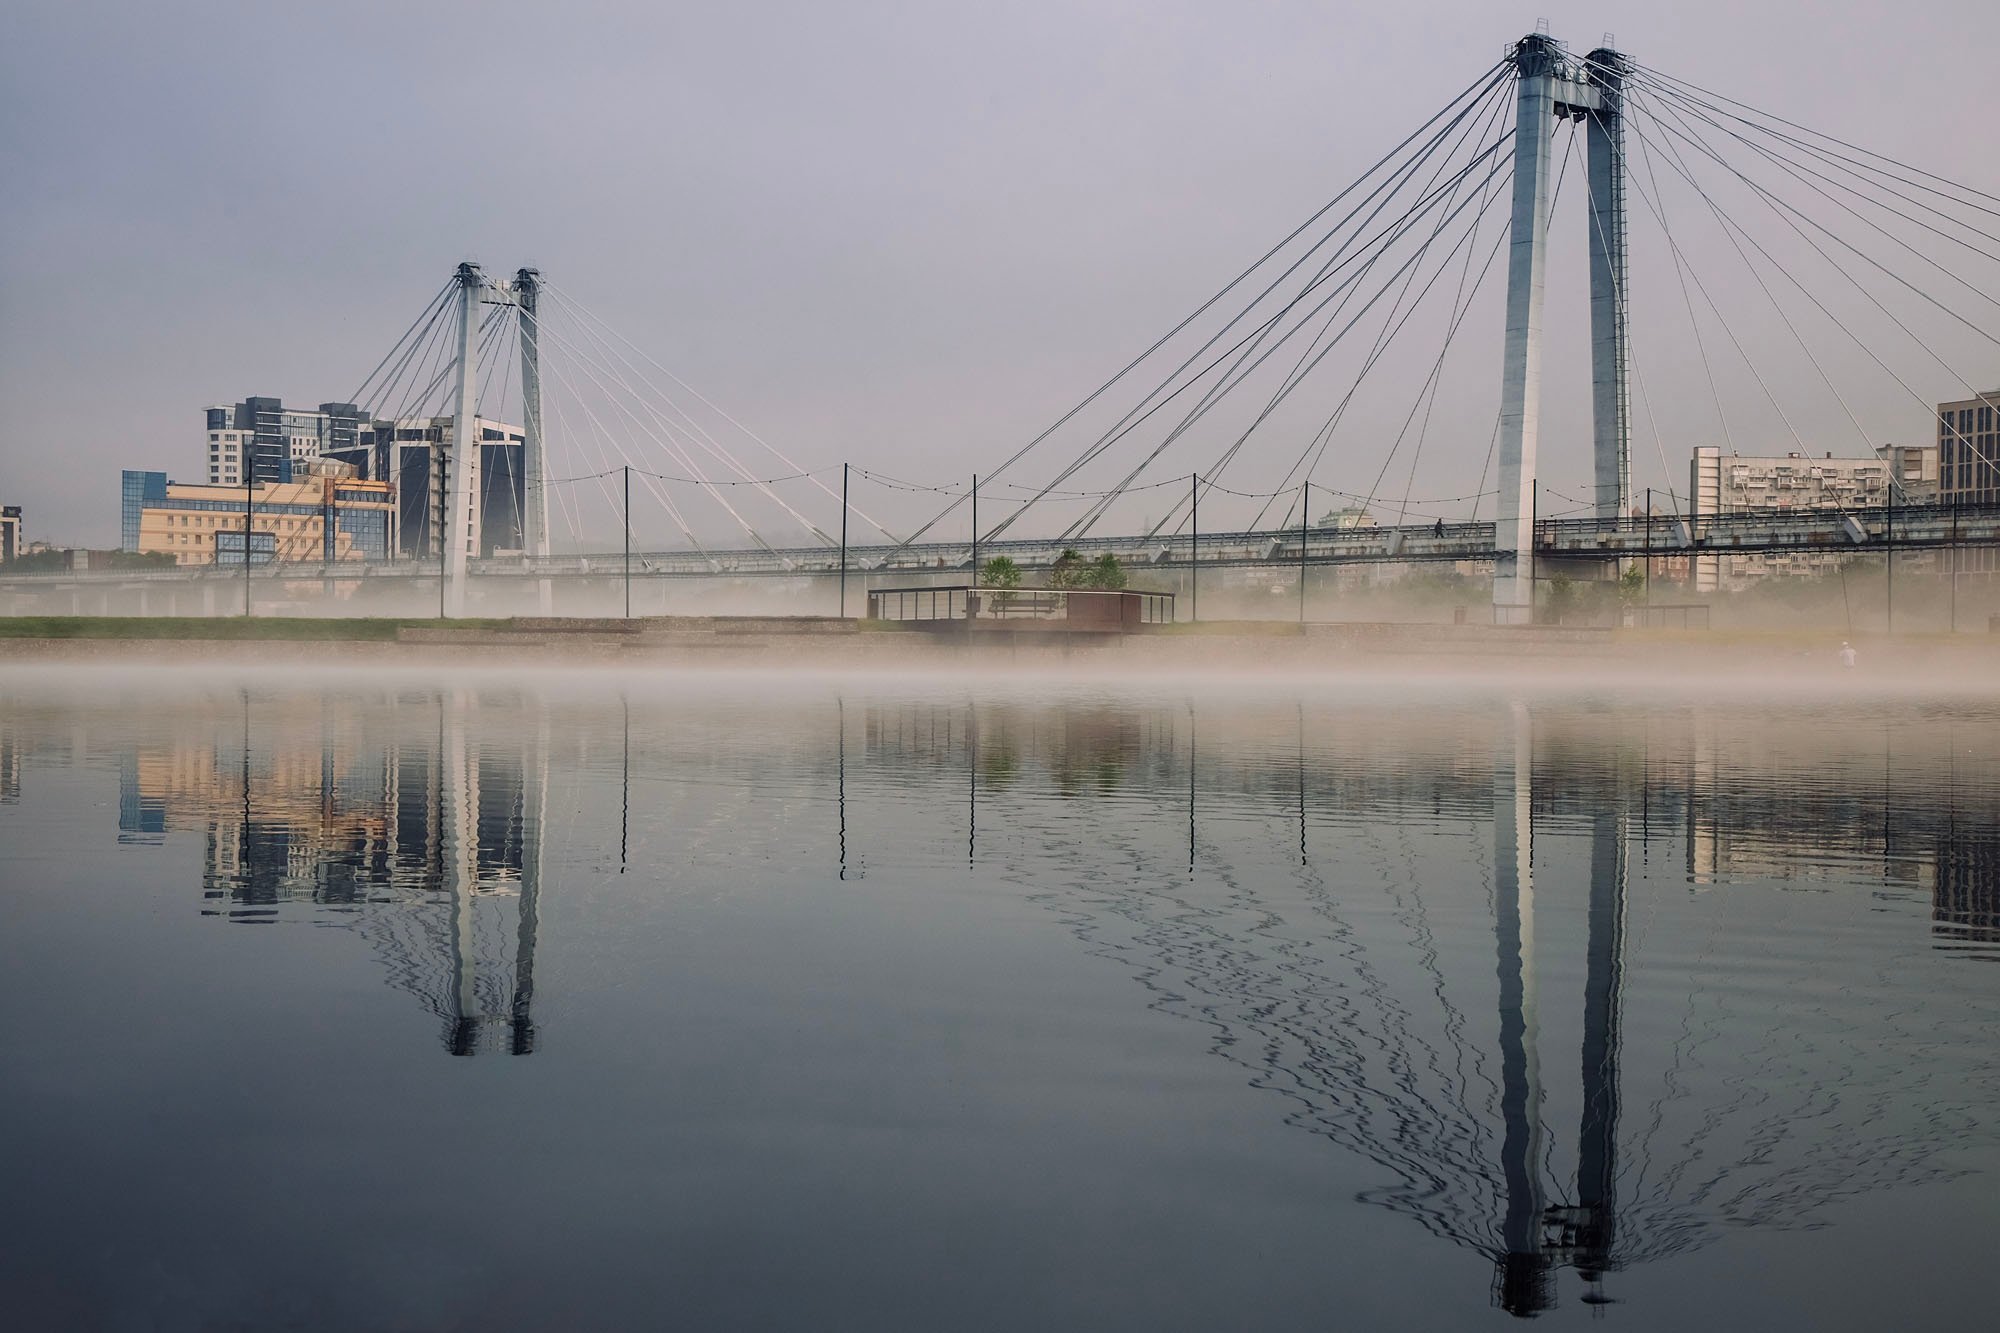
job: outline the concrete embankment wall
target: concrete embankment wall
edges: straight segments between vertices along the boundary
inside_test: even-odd
[[[1003,634],[958,635],[862,630],[853,621],[691,618],[641,620],[522,620],[502,629],[474,626],[404,626],[394,641],[0,638],[0,665],[50,663],[411,668],[428,665],[766,670],[1049,669],[1129,673],[1207,671],[1521,673],[1568,669],[1624,674],[1628,670],[1750,673],[1773,682],[1836,670],[1840,638],[1829,635],[1756,635],[1694,631],[1613,631],[1565,628],[1368,624],[1240,626],[1130,636]],[[2000,682],[2000,634],[1855,639],[1864,676],[1904,673]]]

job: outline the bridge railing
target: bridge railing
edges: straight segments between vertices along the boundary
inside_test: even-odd
[[[1671,515],[1542,519],[1535,523],[1535,546],[1543,552],[1622,557],[1735,551],[1842,550],[2000,546],[2000,505],[1934,505],[1860,509],[1764,509],[1695,517]],[[1495,554],[1491,522],[1437,522],[1399,526],[1203,532],[1197,553],[1186,537],[1092,537],[1074,540],[1018,539],[981,543],[982,555],[1007,555],[1025,569],[1046,569],[1066,546],[1091,559],[1110,553],[1132,571],[1297,566],[1302,556],[1308,565],[1491,560]],[[840,571],[838,551],[809,547],[742,550],[633,551],[629,567],[632,578],[822,578]],[[243,582],[243,565],[186,565],[166,568],[23,571],[0,565],[0,581],[21,592],[64,585],[146,585]],[[320,580],[367,583],[396,580],[433,582],[440,576],[435,558],[405,558],[394,561],[289,561],[252,565],[248,576],[258,584]],[[847,572],[864,577],[912,575],[970,580],[971,547],[965,542],[849,548]],[[627,568],[621,552],[541,557],[499,556],[473,560],[471,574],[489,580],[552,578],[619,579]]]
[[[1798,508],[1739,510],[1700,516],[1667,515],[1546,519],[1535,523],[1535,546],[1549,551],[1618,553],[1694,553],[1740,549],[1847,548],[1884,545],[1934,547],[1958,544],[1987,545],[2000,538],[2000,507],[1941,504],[1903,505],[1860,508]]]

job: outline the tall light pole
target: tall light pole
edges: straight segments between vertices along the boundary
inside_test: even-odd
[[[433,526],[433,538],[438,544],[439,570],[439,619],[445,619],[448,614],[448,590],[449,580],[447,560],[448,543],[446,535],[449,525],[445,507],[449,502],[447,498],[446,478],[450,470],[448,454],[441,439],[437,444],[439,505],[437,522]]]
[[[1298,613],[1299,624],[1302,632],[1305,624],[1307,566],[1307,547],[1309,535],[1309,497],[1310,481],[1301,483],[1301,505]]]
[[[252,539],[254,496],[254,440],[245,444],[242,455],[244,466],[245,500],[243,556],[245,574],[244,585],[244,615],[248,618],[252,613],[252,600],[250,558]]]
[[[1191,474],[1191,533],[1189,583],[1189,618],[1191,623],[1198,621],[1198,564],[1199,530],[1198,508],[1199,494],[1199,474]]]

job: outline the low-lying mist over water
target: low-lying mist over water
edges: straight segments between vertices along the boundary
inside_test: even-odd
[[[1945,556],[1904,553],[1891,566],[1879,555],[1846,556],[1804,575],[1774,575],[1699,591],[1689,584],[1684,555],[1673,569],[1648,570],[1646,561],[1571,563],[1539,586],[1537,615],[1541,624],[1609,628],[1622,626],[1856,633],[1982,633],[2000,612],[2000,581],[1984,573],[1955,573]],[[465,613],[472,617],[865,616],[870,591],[965,586],[975,580],[967,549],[929,564],[879,571],[857,563],[848,570],[843,608],[840,579],[827,574],[689,576],[665,572],[656,555],[634,554],[629,581],[619,554],[586,556],[554,578],[534,578],[519,568],[473,575]],[[1491,624],[1493,619],[1491,562],[1314,563],[1302,578],[1296,564],[1218,564],[1191,575],[1184,558],[1162,546],[1171,558],[1154,565],[1127,555],[1124,571],[1132,590],[1173,595],[1177,620],[1360,624]],[[19,580],[0,588],[0,611],[25,616],[239,617],[245,612],[243,579],[187,567],[124,580]],[[440,616],[436,571],[403,568],[327,578],[259,571],[247,590],[256,617],[425,618]],[[1034,570],[1023,586],[1041,588],[1048,579]]]
[[[613,671],[8,668],[0,677],[0,1062],[9,1214],[0,1277],[12,1327],[964,1328],[1479,1327],[1521,1316],[1638,1328],[1968,1326],[1990,1304],[2000,959],[2000,699],[1987,687],[1872,674],[1862,668],[1612,687],[1573,676],[1211,675]]]

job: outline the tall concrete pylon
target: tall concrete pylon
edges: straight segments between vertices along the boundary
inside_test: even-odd
[[[517,311],[523,410],[523,441],[521,475],[522,505],[522,550],[527,559],[537,560],[549,554],[547,496],[541,382],[539,371],[539,270],[524,267],[518,270],[511,289]],[[536,580],[538,614],[553,614],[553,584],[545,577]]]
[[[532,559],[548,555],[548,513],[546,492],[541,383],[539,372],[539,270],[523,267],[518,270],[511,289],[518,312],[523,415],[522,485],[523,489],[522,537],[524,554]]]
[[[522,267],[511,284],[486,279],[478,264],[467,261],[458,265],[458,332],[456,392],[451,443],[446,464],[446,513],[440,529],[447,544],[442,560],[446,585],[443,601],[444,615],[454,617],[464,615],[469,564],[478,539],[474,508],[478,501],[481,442],[477,416],[478,398],[477,367],[481,308],[483,304],[512,305],[518,309],[523,399],[522,502],[521,524],[523,551],[531,558],[549,553],[541,383],[539,372],[538,270]],[[544,612],[552,595],[546,578],[538,586]]]
[[[1536,32],[1515,45],[1517,113],[1500,422],[1494,608],[1496,624],[1532,623],[1535,581],[1533,528],[1536,515],[1543,319],[1554,124],[1560,118],[1590,119],[1590,169],[1594,212],[1592,265],[1595,456],[1599,514],[1610,517],[1622,511],[1628,489],[1629,399],[1624,386],[1627,365],[1622,125],[1616,114],[1625,61],[1602,47],[1583,65],[1596,76],[1583,78],[1552,36]]]
[[[482,293],[486,283],[477,263],[463,262],[457,267],[459,330],[458,334],[456,395],[452,437],[445,463],[444,510],[438,534],[445,544],[442,559],[444,581],[443,615],[454,618],[464,615],[467,577],[473,537],[472,511],[479,454],[476,420],[477,388],[477,347]]]
[[[1592,341],[1595,509],[1598,518],[1616,518],[1628,513],[1631,496],[1630,472],[1629,311],[1625,185],[1625,142],[1622,115],[1624,82],[1630,66],[1625,57],[1607,47],[1596,48],[1585,57],[1585,80],[1598,90],[1601,105],[1586,117],[1587,166],[1592,217],[1589,238]]]

